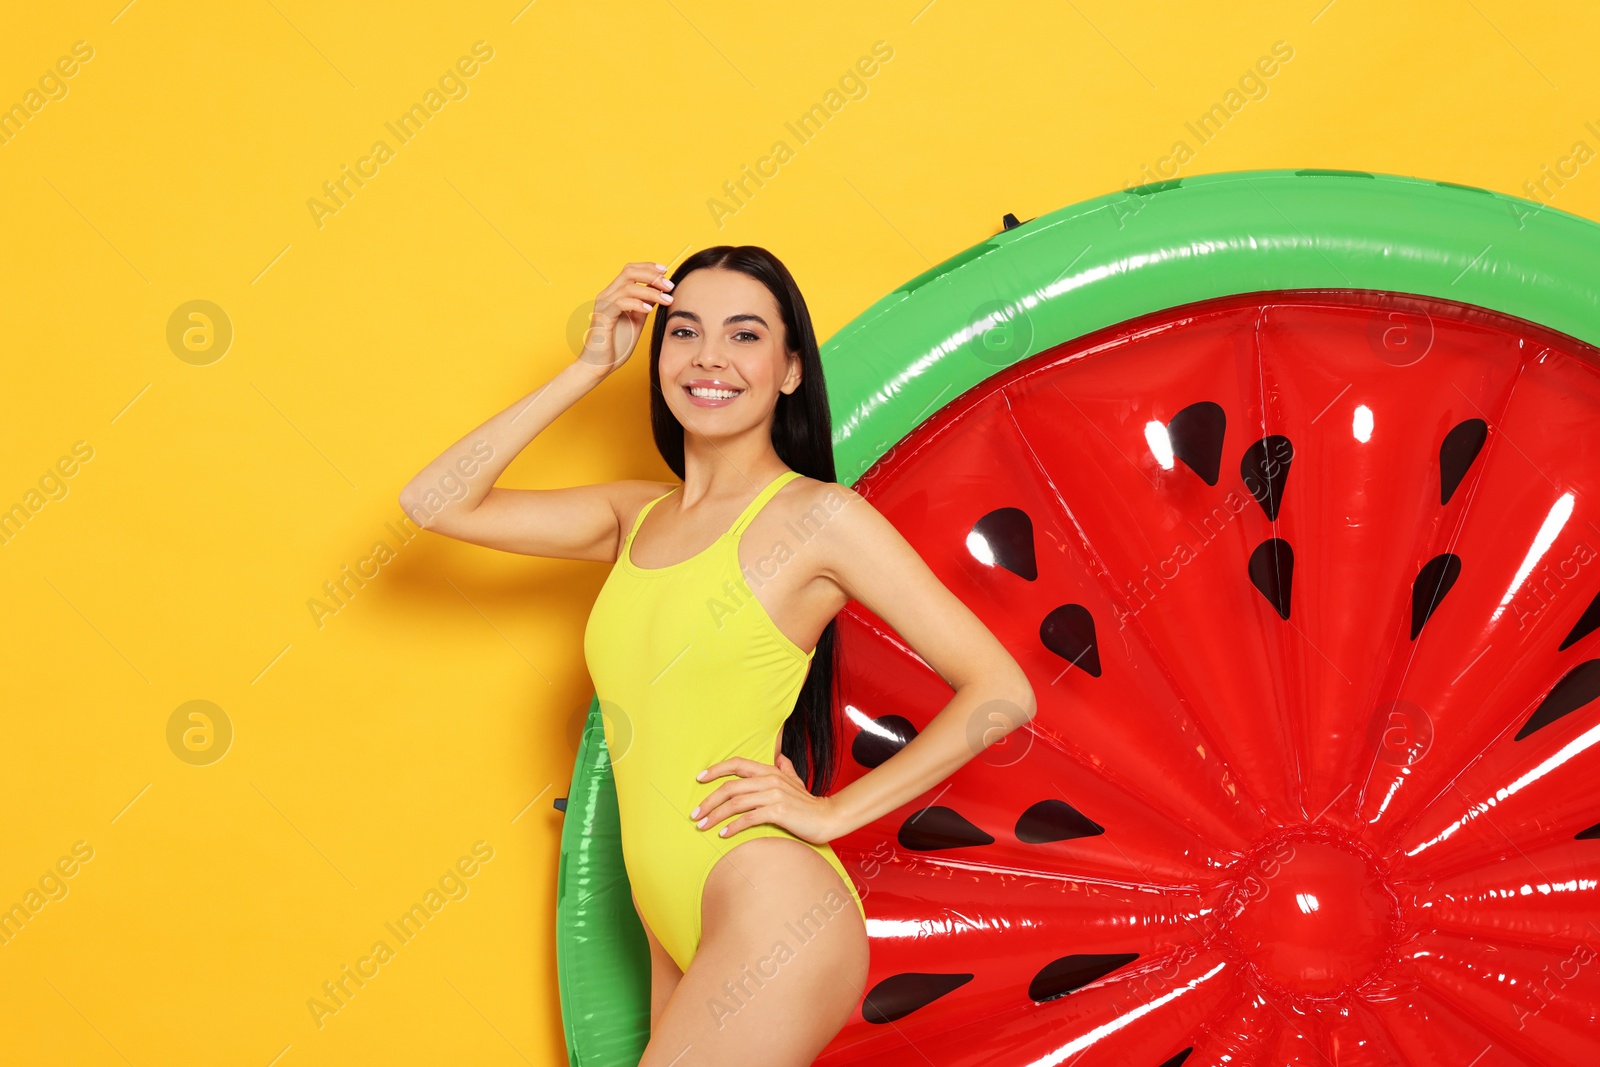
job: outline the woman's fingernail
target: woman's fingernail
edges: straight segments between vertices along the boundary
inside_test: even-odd
[[[700,819],[697,823],[697,826],[702,829],[705,828],[708,822],[708,817]]]
[[[703,781],[706,773],[706,771],[701,771],[696,775],[696,779]]]
[[[665,264],[655,263],[654,266],[659,270],[665,271],[667,268]]]
[[[691,818],[697,818],[700,813],[700,809],[697,805],[691,812]]]

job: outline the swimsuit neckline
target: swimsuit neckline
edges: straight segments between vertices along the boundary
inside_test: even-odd
[[[731,534],[731,529],[720,535],[706,548],[679,562],[659,567],[642,567],[632,561],[631,550],[634,539],[631,535],[621,557],[629,570],[649,575],[675,570],[704,556]],[[642,523],[643,512],[639,518]],[[652,505],[657,501],[651,501]]]
[[[634,573],[646,576],[653,576],[677,570],[700,559],[734,536],[750,509],[760,501],[771,486],[790,475],[799,473],[791,470],[781,473],[764,486],[739,514],[729,528],[717,537],[710,545],[681,561],[660,567],[641,567],[632,560],[632,546],[643,520],[653,506],[680,486],[648,502],[635,520],[619,559],[626,569]]]

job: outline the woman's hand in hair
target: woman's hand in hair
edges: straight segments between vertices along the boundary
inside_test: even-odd
[[[643,334],[645,320],[652,309],[672,301],[670,293],[673,283],[665,277],[665,269],[653,263],[628,263],[614,280],[597,296],[578,362],[600,377],[605,377],[626,362]]]

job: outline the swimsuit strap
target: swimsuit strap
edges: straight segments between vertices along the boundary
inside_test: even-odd
[[[737,539],[744,529],[769,499],[788,482],[803,475],[798,471],[788,470],[777,476],[764,487],[741,513],[728,532],[728,536]]]
[[[674,491],[670,490],[647,502],[639,511],[627,536],[624,541],[622,550],[618,556],[626,555],[627,546],[631,544],[645,516],[655,504]]]

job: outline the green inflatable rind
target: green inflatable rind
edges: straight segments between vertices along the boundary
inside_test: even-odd
[[[1154,183],[1062,208],[978,243],[900,286],[849,322],[822,346],[833,421],[837,478],[852,485],[894,444],[958,395],[1015,362],[1098,330],[1157,311],[1226,295],[1292,289],[1379,290],[1440,298],[1492,309],[1600,346],[1600,225],[1545,205],[1453,183],[1349,171],[1301,170],[1240,172]],[[580,743],[562,836],[557,913],[557,951],[563,1018],[571,1067],[636,1065],[648,1038],[650,956],[622,861],[615,792],[596,699]]]
[[[1500,311],[1600,345],[1600,262],[1593,222],[1534,202],[1452,183],[1346,171],[1301,170],[1230,173],[1156,183],[1062,208],[979,243],[905,283],[841,328],[823,347],[829,392],[834,399],[836,465],[840,481],[851,483],[933,411],[1006,366],[1077,337],[1159,310],[1229,294],[1290,289],[1369,289],[1437,297]]]
[[[561,837],[556,910],[558,982],[569,1063],[574,1067],[636,1067],[649,1037],[650,961],[648,941],[632,902],[631,888],[622,859],[617,801],[598,699],[592,698],[576,758]]]

